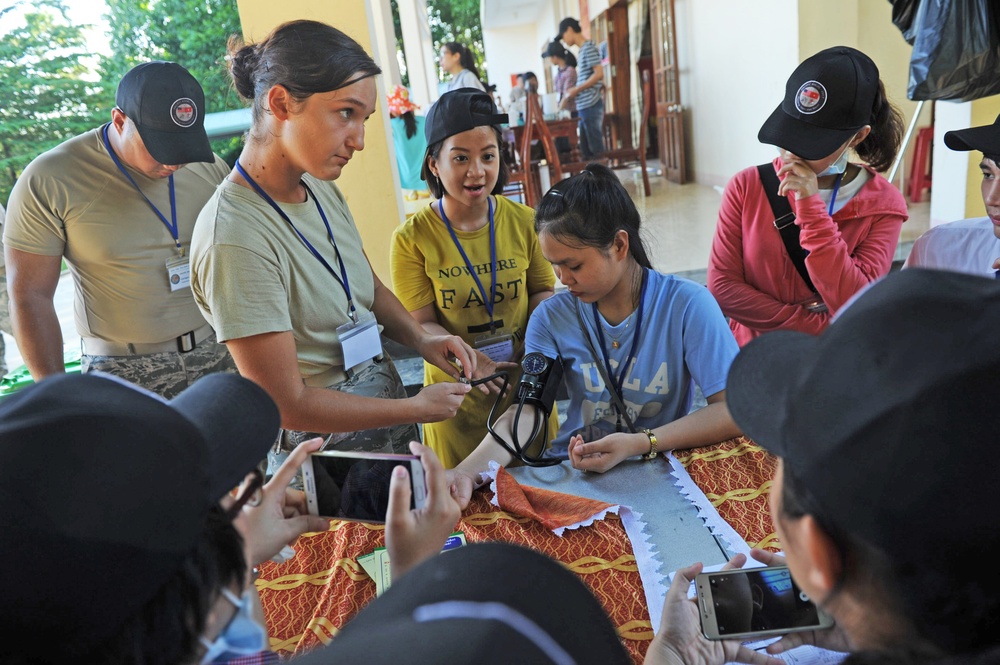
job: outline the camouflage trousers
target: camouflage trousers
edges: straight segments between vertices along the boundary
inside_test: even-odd
[[[216,342],[216,336],[212,334],[187,353],[169,352],[141,355],[123,356],[81,355],[81,373],[98,371],[112,374],[142,387],[167,399],[173,398],[202,376],[218,372],[236,373],[237,369],[225,345]]]
[[[268,455],[267,477],[273,475],[295,447],[305,441],[318,437],[325,439],[324,450],[350,450],[385,453],[410,454],[408,443],[412,440],[420,440],[418,428],[414,423],[387,427],[340,433],[321,433],[282,429]],[[406,393],[402,381],[391,358],[385,353],[382,359],[360,370],[350,378],[327,389],[369,397],[385,399],[406,398]],[[301,475],[293,481],[292,486],[301,490]]]

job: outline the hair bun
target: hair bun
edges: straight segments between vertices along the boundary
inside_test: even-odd
[[[260,58],[259,52],[255,45],[245,45],[239,37],[235,36],[230,40],[229,46],[228,65],[234,85],[238,93],[247,100],[253,100],[255,96],[255,74]]]

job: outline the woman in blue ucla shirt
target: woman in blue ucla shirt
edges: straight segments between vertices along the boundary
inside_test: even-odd
[[[717,304],[704,286],[653,270],[639,236],[640,215],[618,178],[604,166],[590,165],[585,171],[556,185],[541,200],[535,220],[541,249],[567,290],[539,304],[528,323],[525,343],[527,356],[533,352],[561,361],[569,400],[568,416],[548,454],[567,456],[575,468],[603,472],[628,458],[641,455],[651,460],[658,450],[689,448],[718,442],[740,434],[725,405],[725,380],[738,347]],[[493,459],[503,463],[513,459],[489,435],[458,470],[474,478]],[[523,407],[518,428],[521,441],[528,441],[535,406]],[[516,406],[501,416],[494,430],[509,442]],[[709,405],[690,413],[694,383],[700,385]],[[609,390],[608,382],[614,384],[619,400]]]

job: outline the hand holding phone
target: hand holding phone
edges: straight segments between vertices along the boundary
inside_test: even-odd
[[[389,504],[386,527],[386,544],[392,567],[392,578],[396,580],[419,563],[439,553],[449,535],[453,532],[461,514],[460,502],[449,485],[445,471],[433,450],[416,442],[410,442],[410,450],[419,457],[428,492],[423,507],[410,508],[410,492],[405,470],[395,469],[391,480]]]
[[[384,523],[389,506],[390,492],[390,479],[395,468],[401,466],[407,468],[410,482],[410,495],[409,508],[422,508],[426,497],[423,469],[418,456],[363,452],[330,450],[311,453],[302,466],[304,486],[309,514],[353,521]]]
[[[711,640],[731,639],[750,640],[788,633],[831,628],[834,624],[832,618],[815,605],[797,586],[786,565],[698,574],[696,578],[696,590],[703,634]]]
[[[679,662],[690,663],[726,663],[730,662],[751,663],[755,665],[785,665],[784,662],[748,648],[736,640],[707,640],[701,630],[698,605],[696,601],[688,598],[688,590],[693,580],[702,570],[702,564],[698,563],[677,571],[666,598],[659,628],[646,654],[644,663],[648,665]],[[746,557],[739,553],[727,563],[725,570],[738,569],[746,563]]]

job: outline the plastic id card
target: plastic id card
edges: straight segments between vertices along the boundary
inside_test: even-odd
[[[190,288],[190,265],[187,257],[173,257],[166,260],[166,267],[168,280],[171,292],[177,291]]]
[[[344,369],[350,369],[383,353],[377,322],[373,313],[369,312],[362,315],[356,324],[352,321],[337,327],[337,333],[342,349]]]
[[[505,334],[501,333],[478,336],[475,340],[475,349],[483,353],[494,362],[509,362],[513,360],[514,351],[513,336],[510,334]]]

